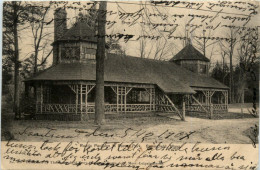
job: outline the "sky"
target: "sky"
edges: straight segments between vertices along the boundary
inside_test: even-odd
[[[225,25],[232,25],[236,27],[243,26],[248,15],[248,14],[253,11],[247,10],[253,6],[249,4],[233,3],[229,4],[224,2],[220,3],[212,3],[209,1],[183,1],[183,4],[158,4],[156,7],[147,1],[134,1],[130,2],[124,1],[111,1],[107,3],[107,10],[116,13],[111,15],[107,13],[107,20],[111,22],[116,22],[113,26],[107,25],[106,30],[107,34],[115,34],[117,33],[134,35],[135,37],[126,42],[122,39],[118,40],[120,44],[125,51],[127,55],[140,56],[140,41],[136,38],[142,35],[157,36],[161,37],[157,40],[153,40],[149,39],[143,40],[145,53],[149,58],[153,58],[156,52],[156,49],[164,49],[163,54],[163,59],[168,60],[180,51],[185,45],[183,40],[177,40],[173,38],[168,39],[169,32],[165,31],[173,31],[172,36],[185,36],[185,29],[188,30],[188,35],[191,39],[191,43],[198,49],[200,49],[198,43],[194,37],[199,36],[197,37],[203,36],[203,30],[207,30],[205,32],[206,37],[228,37],[228,29],[222,26]],[[20,48],[21,50],[20,59],[23,60],[30,56],[33,51],[32,45],[32,34],[30,29],[27,29],[21,32],[19,41],[21,45]],[[211,45],[206,48],[206,57],[211,58],[212,64],[222,60],[220,55],[221,51],[219,44],[216,40],[208,40],[207,43]],[[68,16],[68,29],[74,23],[79,12],[86,13],[85,9],[80,11],[79,8],[84,6],[89,7],[86,1],[81,1],[80,4],[70,2],[66,5],[71,5],[78,8],[76,9],[66,9]],[[258,15],[253,15],[245,27],[254,27],[259,26],[260,20],[259,14],[260,10],[257,8]],[[53,21],[45,30],[45,32],[50,34],[48,38],[52,43],[53,39]],[[64,4],[59,4],[52,7],[47,16],[46,21],[50,21],[53,17],[54,10],[56,7],[60,7]],[[163,24],[152,28],[150,23],[157,24]],[[47,60],[50,65],[52,61],[52,56]],[[237,63],[237,59],[235,56],[232,62]],[[255,5],[259,5],[259,2],[252,2],[251,3]],[[51,49],[51,46],[49,42],[47,51]],[[45,5],[49,2],[40,2]],[[197,4],[189,4],[193,2],[197,2]],[[32,2],[34,3],[41,4],[38,2]],[[171,30],[176,27],[175,31]],[[216,5],[222,4],[222,6],[218,6]],[[162,48],[165,44],[166,48]],[[237,53],[235,48],[235,55]],[[228,64],[228,57],[226,60]],[[200,42],[203,41],[196,39]]]

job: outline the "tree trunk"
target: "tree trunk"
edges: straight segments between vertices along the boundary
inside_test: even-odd
[[[244,90],[246,86],[246,73],[241,73],[240,77],[241,75],[241,78],[239,84],[238,90],[238,94],[239,98],[238,99],[238,103],[240,103],[241,109],[241,113],[243,113],[244,101]]]
[[[33,75],[36,75],[37,71],[37,62],[38,56],[39,55],[35,54],[34,59],[34,70]],[[35,48],[35,50],[36,50],[36,49]]]
[[[14,94],[14,105],[15,119],[21,118],[19,103],[19,99],[20,95],[19,96],[20,91],[19,86],[19,54],[18,37],[18,33],[17,29],[18,25],[18,12],[17,2],[13,2],[14,7],[13,5],[14,10],[13,15],[13,25],[14,43],[15,53],[15,57],[14,80],[14,89],[15,87]]]
[[[105,1],[101,1],[99,2],[98,21],[98,38],[96,56],[96,88],[95,107],[95,123],[99,125],[105,122],[104,115],[104,68],[105,50],[105,36],[106,30],[105,32],[106,16],[106,11],[105,13],[107,6],[107,2]]]
[[[233,103],[234,101],[234,94],[233,79],[233,65],[232,61],[233,57],[233,39],[231,36],[231,41],[230,48],[231,46],[230,53],[230,79],[229,84],[230,82],[229,87],[230,85],[229,89],[230,87],[230,103]],[[231,34],[232,36],[232,33]]]

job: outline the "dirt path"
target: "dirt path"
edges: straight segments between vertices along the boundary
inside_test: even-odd
[[[10,132],[17,141],[41,141],[47,137],[42,137],[44,135],[49,131],[48,136],[53,135],[56,137],[48,137],[49,141],[79,141],[102,142],[107,141],[130,142],[165,142],[169,143],[171,142],[180,143],[184,142],[191,143],[199,142],[206,143],[217,143],[246,144],[252,142],[248,136],[251,135],[251,128],[258,124],[258,118],[236,119],[210,120],[191,117],[187,117],[185,122],[181,121],[176,117],[171,118],[163,117],[143,117],[139,118],[123,118],[116,120],[107,120],[106,124],[99,129],[93,123],[93,121],[85,122],[67,122],[26,120],[14,121],[10,124]],[[60,136],[73,136],[73,138],[65,139],[60,139]]]

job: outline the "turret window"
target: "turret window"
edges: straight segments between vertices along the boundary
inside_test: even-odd
[[[207,66],[204,64],[200,64],[200,72],[198,73],[206,74],[207,72]]]
[[[79,60],[80,58],[80,47],[62,47],[61,50],[61,55],[62,59],[72,59]]]
[[[91,48],[83,47],[83,54],[82,58],[84,59],[95,60],[96,58],[96,50]]]

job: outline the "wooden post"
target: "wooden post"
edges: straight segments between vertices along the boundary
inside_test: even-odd
[[[123,87],[120,87],[120,110],[122,113],[123,107]]]
[[[214,118],[213,117],[213,104],[210,104],[210,119]]]
[[[119,101],[119,95],[118,86],[116,86],[116,96],[117,104],[116,102],[117,110],[117,114],[119,110],[118,106],[119,107],[118,105]]]
[[[88,97],[88,93],[89,93],[88,89],[88,85],[86,85],[86,89],[85,98],[85,103],[86,115],[88,112],[88,105],[87,107],[88,103],[87,101]]]
[[[228,91],[226,91],[224,92],[225,98],[226,111],[228,111]]]
[[[43,100],[43,89],[42,84],[41,82],[40,89],[40,102],[41,110],[41,114],[42,114]]]
[[[185,101],[183,97],[183,101],[182,108],[183,106],[182,111],[183,116],[182,114],[182,120],[185,121],[185,113],[186,115],[185,110]]]
[[[150,107],[150,111],[152,111],[152,89],[150,87],[149,92],[149,97]]]
[[[80,113],[82,117],[82,83],[80,86]]]
[[[153,94],[152,92],[153,96],[153,111],[157,110],[155,108],[156,102],[156,98],[155,89],[153,88],[152,90]]]
[[[127,93],[127,89],[125,85],[124,90],[124,112],[126,112],[126,101]]]
[[[76,115],[77,113],[78,108],[77,110],[78,107],[78,85],[76,85]]]
[[[212,102],[212,93],[213,92],[209,91],[209,103],[211,106]]]

